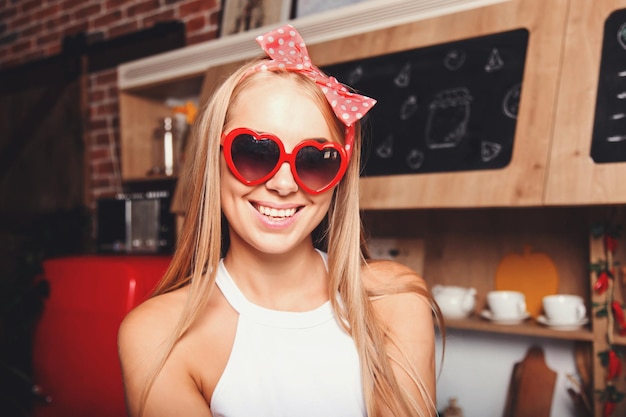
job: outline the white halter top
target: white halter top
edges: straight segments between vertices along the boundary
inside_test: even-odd
[[[214,391],[211,401],[211,410],[214,417],[361,417],[366,416],[358,355],[353,341],[338,323],[329,301],[314,310],[305,312],[287,312],[267,309],[249,302],[236,285],[221,261],[216,280],[217,285],[229,303],[239,314],[235,339],[227,365]],[[322,253],[325,263],[326,254]]]

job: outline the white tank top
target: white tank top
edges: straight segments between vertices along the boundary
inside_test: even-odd
[[[214,417],[349,417],[366,416],[358,355],[353,340],[337,322],[330,301],[311,311],[303,312],[288,312],[272,310],[256,305],[247,300],[229,275],[221,261],[215,281],[228,302],[239,314],[237,329],[231,353],[224,371],[217,384],[211,399],[211,410]],[[322,254],[325,262],[327,254]]]

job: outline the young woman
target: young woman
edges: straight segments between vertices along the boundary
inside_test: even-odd
[[[257,39],[268,56],[247,64],[230,76],[214,94],[198,121],[193,160],[185,179],[191,196],[185,224],[171,265],[153,297],[132,311],[123,322],[119,334],[119,349],[130,416],[318,417],[385,416],[435,416],[435,331],[433,317],[439,312],[421,277],[398,263],[368,261],[362,238],[358,203],[360,139],[360,120],[376,101],[351,92],[311,64],[301,36],[289,24]]]

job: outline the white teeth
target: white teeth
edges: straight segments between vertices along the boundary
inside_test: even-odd
[[[296,213],[296,208],[284,209],[278,209],[262,206],[257,206],[259,212],[264,215],[272,217],[280,218],[284,218],[291,217]]]

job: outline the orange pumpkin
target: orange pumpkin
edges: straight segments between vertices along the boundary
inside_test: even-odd
[[[558,293],[558,283],[559,279],[557,270],[555,265],[551,258],[546,254],[537,252],[533,253],[530,246],[525,246],[522,254],[516,253],[508,254],[502,258],[498,265],[495,280],[495,290],[508,290],[519,291],[525,294],[527,307],[529,313],[533,318],[537,318],[542,313],[542,300],[544,296]]]

